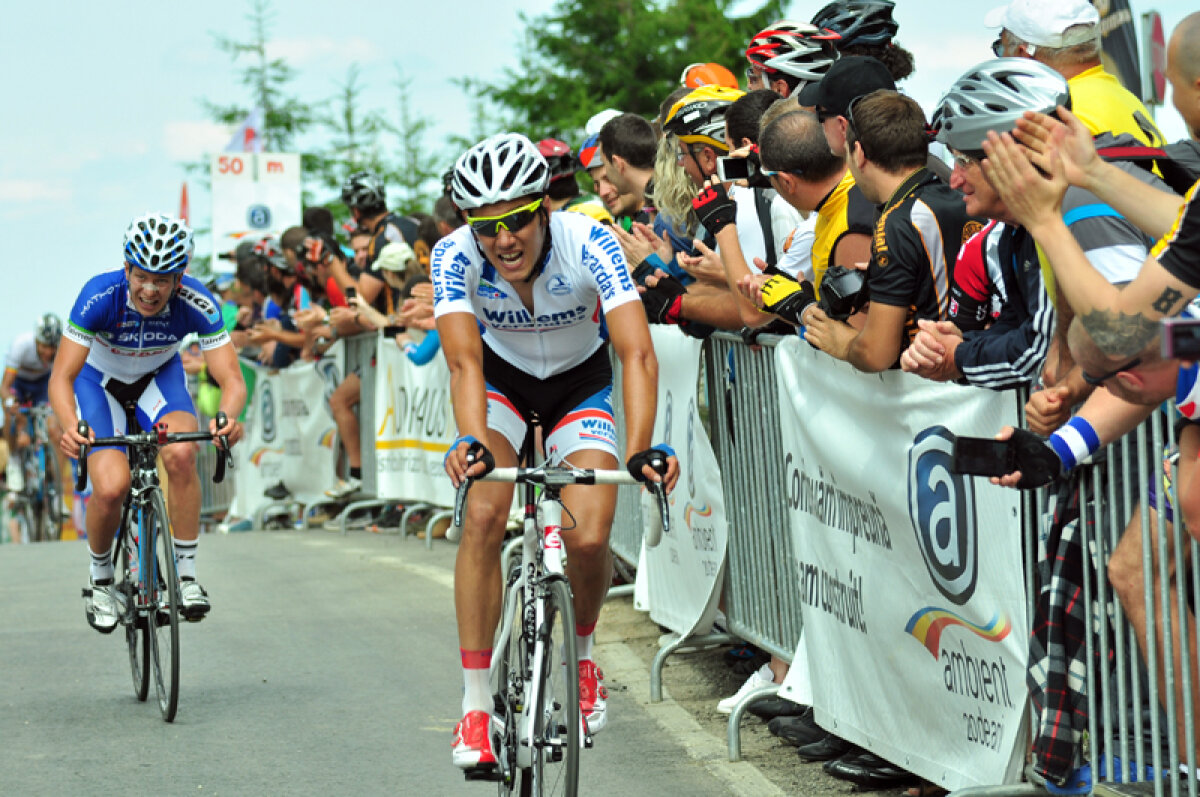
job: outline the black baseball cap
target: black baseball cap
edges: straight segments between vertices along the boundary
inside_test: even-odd
[[[845,56],[836,60],[819,82],[807,84],[798,95],[798,105],[823,109],[834,115],[845,116],[852,100],[880,89],[896,90],[895,82],[886,66],[880,60],[867,56]]]

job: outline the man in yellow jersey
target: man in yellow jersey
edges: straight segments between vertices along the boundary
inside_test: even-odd
[[[1000,28],[1000,35],[993,45],[993,51],[997,56],[1028,57],[1047,65],[1067,78],[1074,113],[1094,135],[1104,132],[1131,134],[1149,146],[1161,146],[1166,143],[1147,110],[1138,98],[1124,87],[1101,63],[1100,17],[1095,7],[1086,0],[1013,0],[1007,5],[993,9],[984,17],[987,27]]]

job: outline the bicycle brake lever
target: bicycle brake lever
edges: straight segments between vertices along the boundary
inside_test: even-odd
[[[670,523],[669,508],[667,503],[665,487],[662,482],[649,482],[648,485],[651,491],[654,495],[658,506],[663,534],[670,532]]]
[[[467,478],[459,486],[456,491],[453,519],[453,524],[455,528],[461,529],[463,525],[463,514],[467,492],[474,480]]]
[[[87,456],[88,444],[85,443],[80,445],[80,450],[78,460],[78,472],[76,480],[76,492],[82,493],[86,490],[87,480]],[[88,423],[84,420],[80,420],[77,425],[77,432],[86,439],[90,431]]]

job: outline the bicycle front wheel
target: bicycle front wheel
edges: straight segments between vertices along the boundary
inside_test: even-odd
[[[544,584],[544,617],[535,642],[534,661],[541,660],[541,686],[537,702],[533,707],[533,793],[542,797],[551,795],[576,796],[578,787],[582,721],[580,711],[578,671],[573,600],[568,582],[562,577],[551,577]]]
[[[156,690],[163,718],[167,723],[174,720],[178,706],[180,657],[179,652],[180,596],[173,541],[167,520],[167,515],[161,494],[156,491],[152,496],[150,509],[145,512],[142,533],[152,535],[151,573],[143,572],[143,579],[150,579],[149,590],[152,600],[151,605],[158,609],[151,614],[153,665]]]
[[[25,542],[39,542],[46,539],[42,511],[42,496],[44,492],[44,486],[41,481],[41,474],[34,448],[31,444],[23,449],[20,456],[20,464],[25,484],[23,489],[21,519],[24,526]]]
[[[151,638],[147,618],[153,616],[153,612],[145,613],[138,604],[138,572],[140,568],[137,545],[134,539],[136,528],[131,529],[128,523],[129,515],[126,510],[124,524],[120,532],[119,551],[116,574],[117,588],[124,597],[126,610],[123,620],[135,695],[139,701],[146,701],[149,691],[150,674]]]
[[[54,449],[48,445],[42,445],[42,505],[40,515],[43,539],[55,541],[61,539],[63,520],[63,491],[61,473]]]

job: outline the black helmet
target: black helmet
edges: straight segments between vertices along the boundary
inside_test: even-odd
[[[369,213],[381,212],[386,210],[386,196],[384,184],[381,178],[373,172],[365,171],[359,171],[349,176],[343,185],[341,193],[342,201],[347,207]]]
[[[888,0],[840,0],[829,4],[815,14],[810,24],[837,32],[842,38],[836,43],[839,49],[859,45],[885,45],[890,43],[898,31],[898,25],[893,18],[894,1]]]

